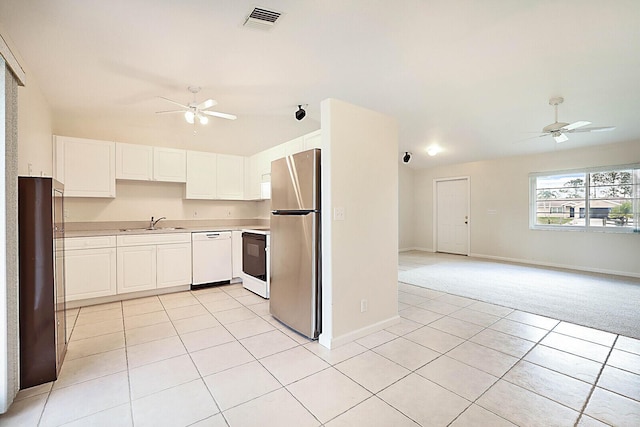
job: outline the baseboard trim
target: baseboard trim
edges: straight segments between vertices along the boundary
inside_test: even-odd
[[[508,262],[545,267],[558,268],[581,272],[588,272],[592,273],[612,275],[636,278],[640,278],[640,274],[633,273],[622,271],[603,269],[581,266],[577,266],[554,263],[535,261],[515,258],[495,256],[476,253],[471,253],[468,255],[472,257],[499,261]]]
[[[331,349],[347,344],[372,333],[379,331],[394,325],[400,321],[400,316],[396,314],[395,316],[375,323],[337,337],[329,337],[322,333],[319,338],[319,343],[325,347]]]
[[[401,248],[397,251],[400,252],[402,252],[413,251],[413,250],[429,252],[433,253],[434,252],[433,249],[429,248],[417,247],[410,247],[408,248]]]

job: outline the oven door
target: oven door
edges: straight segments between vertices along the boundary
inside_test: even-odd
[[[266,237],[265,235],[243,232],[242,236],[243,244],[243,272],[265,282],[267,278],[266,263]]]

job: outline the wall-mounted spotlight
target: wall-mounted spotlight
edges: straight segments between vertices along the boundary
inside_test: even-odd
[[[402,159],[403,163],[408,164],[411,160],[412,153],[406,151]]]
[[[306,115],[306,111],[302,108],[303,106],[303,104],[299,105],[298,104],[298,109],[295,113],[295,118],[299,121],[301,121]],[[304,104],[305,108],[307,105],[308,104]]]

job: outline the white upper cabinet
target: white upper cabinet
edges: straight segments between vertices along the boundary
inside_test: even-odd
[[[79,138],[56,136],[54,140],[55,146],[55,167],[54,174],[56,179],[64,183],[65,187],[65,197],[107,197],[112,198],[116,196],[115,177],[115,142],[110,142]]]
[[[186,151],[181,149],[176,149],[160,147],[153,147],[153,177],[155,181],[176,182],[186,182]]]
[[[218,155],[214,153],[190,151],[187,151],[186,199],[215,199],[217,196],[217,161]]]
[[[321,148],[321,130],[317,130],[317,131],[304,135],[303,140],[304,138],[304,151],[316,148]]]
[[[248,164],[247,171],[245,175],[246,179],[245,197],[248,200],[256,200],[260,199],[260,188],[263,171],[264,171],[267,163],[267,157],[264,151],[250,157],[246,163]]]
[[[217,154],[217,198],[227,200],[242,200],[244,197],[244,157],[240,156]]]
[[[266,199],[270,197],[269,191],[262,191],[262,188],[267,189],[270,182],[271,164],[272,161],[283,157],[313,148],[321,148],[321,129],[289,141],[258,153],[248,158],[247,165],[247,170],[245,174],[245,199],[250,200]]]
[[[153,146],[122,143],[116,143],[116,179],[141,180],[148,181],[153,179]]]

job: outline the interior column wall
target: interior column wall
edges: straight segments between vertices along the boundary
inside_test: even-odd
[[[397,151],[398,133],[396,121],[384,115],[334,99],[322,101],[322,276],[323,280],[322,297],[323,328],[319,343],[329,347],[334,347],[385,327],[397,320],[398,179]],[[344,218],[334,217],[335,209],[344,211]]]

